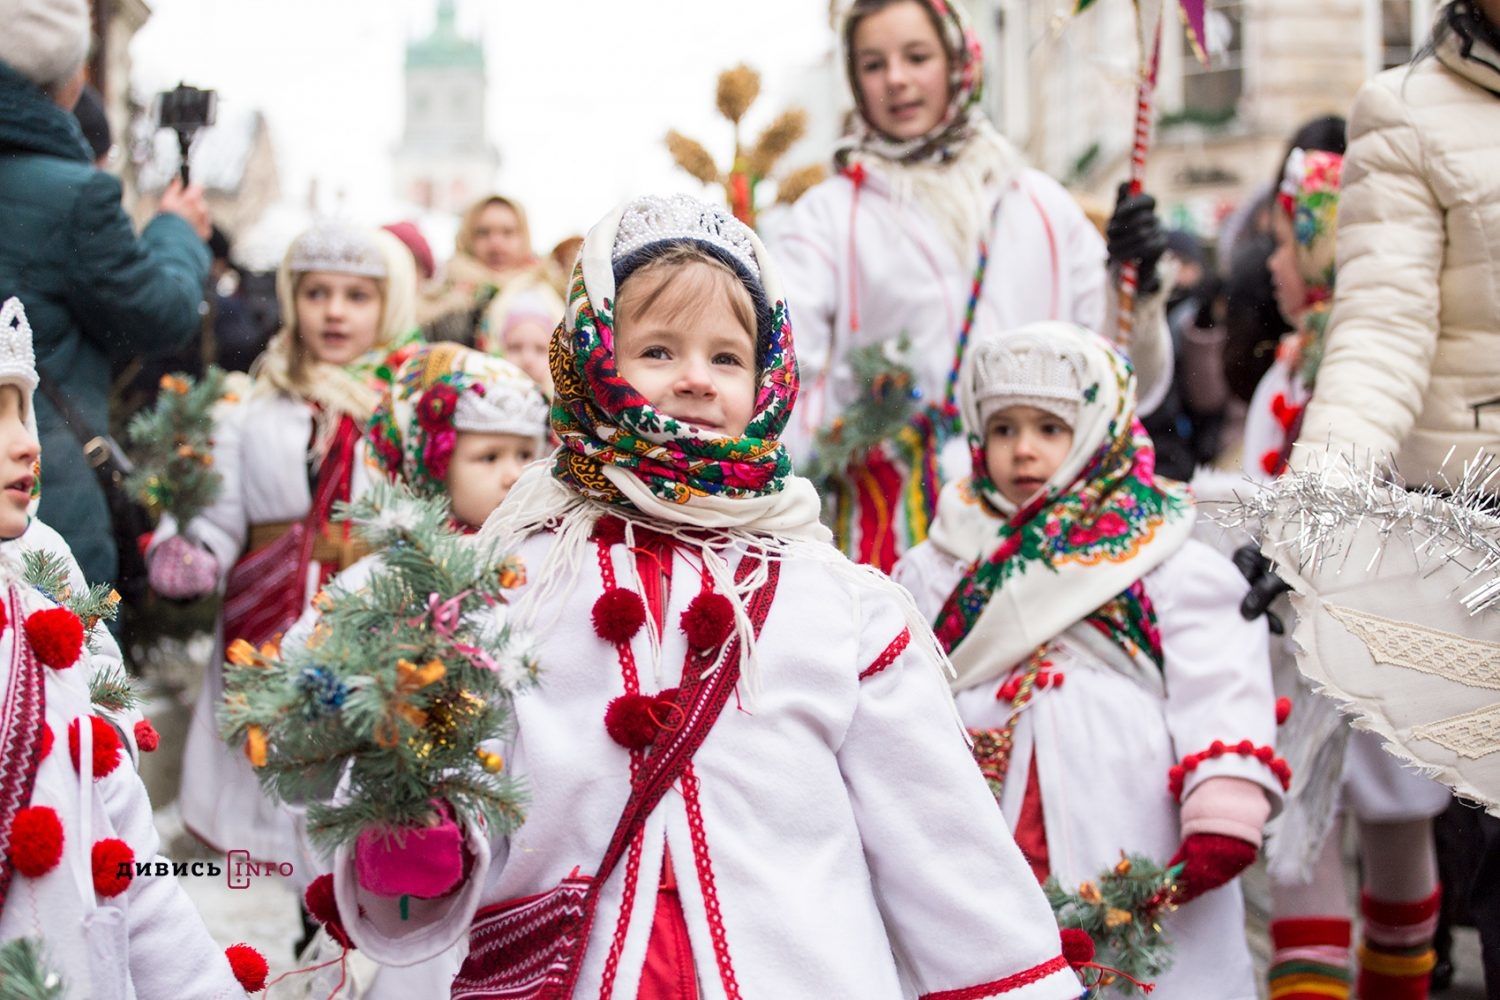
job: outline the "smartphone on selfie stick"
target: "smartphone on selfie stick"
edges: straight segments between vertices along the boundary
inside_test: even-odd
[[[216,113],[216,93],[212,90],[203,90],[181,83],[173,90],[160,94],[157,101],[158,127],[170,128],[176,132],[179,143],[181,164],[180,175],[184,188],[189,184],[189,152],[192,141],[199,131],[214,124]]]

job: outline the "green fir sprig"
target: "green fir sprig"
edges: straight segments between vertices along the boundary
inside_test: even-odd
[[[69,581],[70,565],[64,556],[41,550],[27,550],[22,555],[24,581],[53,603],[73,611],[83,622],[90,650],[97,651],[97,624],[114,620],[118,616],[120,596],[109,584],[95,584],[82,593],[75,593]]]
[[[909,339],[903,334],[897,341],[858,347],[850,352],[849,361],[854,381],[864,389],[864,393],[816,434],[814,456],[805,473],[816,482],[842,474],[849,464],[880,443],[893,437],[910,421],[918,406],[920,393],[914,372],[906,362],[910,349]]]
[[[1075,892],[1063,888],[1053,876],[1043,886],[1060,928],[1080,928],[1090,935],[1095,944],[1097,964],[1142,981],[1151,981],[1171,967],[1173,959],[1172,945],[1158,921],[1161,914],[1172,909],[1181,865],[1165,868],[1140,854],[1122,855],[1119,862],[1092,881],[1082,883]],[[1127,978],[1110,977],[1107,971],[1096,986],[1110,986],[1130,996],[1141,991]]]
[[[65,983],[58,974],[46,967],[41,943],[32,938],[15,938],[0,946],[0,996],[8,1000],[61,1000],[65,992]]]
[[[134,416],[127,427],[135,468],[125,483],[129,491],[140,499],[154,515],[169,514],[183,525],[215,501],[222,487],[222,476],[213,466],[214,409],[225,396],[225,371],[211,365],[200,380],[180,373],[163,376],[155,406]]]
[[[535,660],[507,622],[506,590],[524,581],[517,562],[452,527],[447,498],[420,499],[402,484],[381,483],[336,516],[351,523],[381,560],[365,587],[348,591],[333,586],[314,601],[322,616],[305,645],[257,650],[241,640],[231,645],[220,722],[224,737],[243,746],[267,791],[283,801],[308,803],[309,831],[317,845],[330,848],[349,843],[367,826],[418,826],[430,814],[434,797],[448,800],[460,820],[485,820],[495,832],[508,832],[523,819],[523,794],[494,747],[512,731],[512,696],[535,680]]]

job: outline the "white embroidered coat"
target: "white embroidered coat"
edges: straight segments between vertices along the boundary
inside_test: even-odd
[[[138,862],[162,862],[147,793],[127,756],[110,773],[92,781],[82,779],[69,758],[68,725],[90,713],[87,651],[84,661],[62,670],[41,667],[45,689],[45,718],[55,742],[38,767],[29,805],[54,808],[63,828],[63,856],[58,866],[34,879],[14,871],[0,917],[0,942],[26,936],[42,941],[46,968],[62,977],[68,1000],[222,1000],[245,997],[223,953],[208,933],[191,902],[172,876],[135,876],[122,894],[107,899],[96,895],[91,872],[91,847],[107,837],[126,841]],[[0,591],[8,619],[0,635],[0,702],[7,714],[16,711],[17,621],[49,604],[6,571]],[[7,772],[13,779],[19,762],[6,761]]]
[[[970,758],[940,672],[930,656],[903,644],[904,621],[891,596],[872,585],[840,582],[823,564],[786,562],[758,646],[759,691],[729,703],[691,762],[691,780],[678,781],[647,820],[638,868],[622,862],[603,888],[576,995],[633,997],[640,980],[664,854],[670,848],[699,981],[705,998],[858,997],[1076,998],[1081,987],[1061,958],[1057,927]],[[506,759],[531,796],[525,823],[507,839],[469,835],[475,861],[470,879],[448,900],[411,902],[410,919],[402,921],[396,903],[358,890],[351,851],[338,852],[335,879],[341,914],[358,946],[378,961],[412,962],[440,952],[465,935],[475,908],[550,890],[577,868],[595,871],[628,797],[631,756],[605,733],[605,707],[625,690],[615,649],[595,634],[589,619],[604,586],[592,543],[578,577],[560,596],[554,623],[539,630],[540,684],[517,699],[518,736]],[[643,693],[677,685],[687,647],[677,622],[700,583],[692,563],[677,555],[658,674],[644,629],[632,642]],[[539,533],[519,548],[534,577],[554,537]],[[619,581],[632,580],[629,552],[617,544],[610,555]],[[617,933],[624,938],[607,986],[606,963]]]
[[[1019,818],[1032,758],[1036,760],[1051,873],[1072,888],[1117,864],[1122,850],[1166,863],[1180,845],[1178,805],[1168,788],[1168,770],[1188,754],[1207,749],[1217,739],[1233,746],[1248,738],[1256,747],[1273,745],[1275,714],[1264,620],[1245,621],[1237,611],[1247,585],[1232,563],[1201,542],[1191,540],[1143,579],[1157,613],[1165,662],[1162,673],[1147,676],[1106,655],[1111,645],[1086,624],[1075,626],[1049,645],[1050,674],[1064,678],[1039,691],[1019,719],[1001,809],[1012,827]],[[1203,895],[1162,920],[1175,948],[1175,966],[1159,978],[1152,1000],[1255,1000],[1257,992],[1245,936],[1241,891],[1237,881]],[[911,550],[897,567],[896,579],[911,591],[923,613],[934,618],[968,567],[930,541]],[[1202,762],[1185,780],[1184,798],[1207,777],[1230,776],[1258,783],[1278,808],[1283,790],[1271,771],[1256,759],[1232,753]],[[1010,713],[1010,700],[996,697],[1005,677],[955,693],[965,725],[975,729],[1001,729]]]
[[[868,170],[856,200],[855,184],[843,174],[826,180],[800,198],[783,218],[768,220],[768,244],[779,263],[796,332],[802,395],[786,439],[798,462],[809,454],[814,433],[868,391],[855,380],[848,361],[852,349],[909,337],[911,362],[924,402],[942,402],[975,272],[977,251],[960,258],[931,213],[918,204],[897,202],[880,170]],[[1017,156],[998,186],[999,212],[989,240],[990,258],[971,336],[1050,319],[1069,321],[1112,336],[1117,312],[1103,238],[1065,189],[1043,173],[1022,167]],[[1138,372],[1142,415],[1154,408],[1170,383],[1172,356],[1164,309],[1165,291],[1138,303],[1132,358]],[[945,460],[945,472],[966,473],[969,459],[960,439]],[[850,318],[858,313],[860,329],[853,333]]]
[[[219,566],[221,586],[244,551],[252,525],[291,521],[306,516],[313,505],[308,461],[314,433],[314,411],[308,402],[285,394],[254,394],[239,402],[222,408],[215,423],[213,454],[224,483],[217,501],[192,521],[183,533],[212,552]],[[215,713],[223,693],[222,662],[217,655],[206,671],[186,741],[179,807],[186,827],[219,850],[247,850],[256,860],[285,861],[297,857],[297,844],[285,810],[264,796],[249,764],[238,750],[230,748],[220,740]],[[359,496],[368,481],[361,442],[356,451],[351,494]],[[182,530],[166,516],[153,537],[153,548]],[[307,600],[316,592],[318,566],[311,566]]]

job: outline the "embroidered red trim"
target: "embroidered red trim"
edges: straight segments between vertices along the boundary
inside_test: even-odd
[[[911,636],[909,629],[903,629],[901,633],[889,644],[873,663],[858,675],[858,679],[862,681],[881,672],[895,662],[909,645]]]
[[[733,969],[708,849],[698,793],[699,786],[693,766],[690,762],[684,769],[680,782],[691,838],[695,865],[702,894],[713,947],[725,996],[730,1000],[740,1000],[740,993]]]
[[[1264,764],[1276,777],[1284,791],[1289,789],[1292,775],[1290,767],[1284,759],[1276,756],[1273,748],[1269,746],[1258,747],[1251,741],[1247,739],[1235,744],[1229,744],[1217,739],[1205,750],[1186,755],[1179,764],[1169,768],[1169,791],[1180,802],[1187,776],[1206,760],[1216,759],[1228,754],[1236,754],[1248,758],[1252,757]]]
[[[919,1000],[982,1000],[1038,982],[1058,972],[1070,968],[1066,958],[1060,956],[1014,975],[988,983],[959,989],[923,994]]]

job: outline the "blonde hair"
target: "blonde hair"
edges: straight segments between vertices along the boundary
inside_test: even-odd
[[[475,257],[473,242],[480,218],[485,210],[493,205],[501,205],[514,213],[528,254],[535,258],[526,212],[520,203],[514,199],[498,194],[490,194],[474,202],[464,213],[455,241],[455,251],[471,258]]]
[[[670,246],[635,269],[620,284],[616,293],[616,314],[621,317],[628,311],[636,315],[658,306],[666,311],[668,317],[691,323],[701,317],[712,304],[725,303],[749,335],[753,344],[758,344],[758,326],[754,299],[739,275],[721,259],[693,244],[681,243]],[[703,265],[699,268],[683,273],[691,265]]]
[[[340,367],[318,363],[307,356],[297,326],[296,291],[303,275],[292,270],[290,249],[276,272],[277,296],[283,324],[251,368],[256,390],[281,392],[317,402],[325,407],[366,421],[379,402],[378,393]],[[386,265],[387,278],[373,278],[381,292],[381,317],[372,350],[389,347],[415,329],[416,271],[410,254],[397,238],[383,231],[371,234]]]

